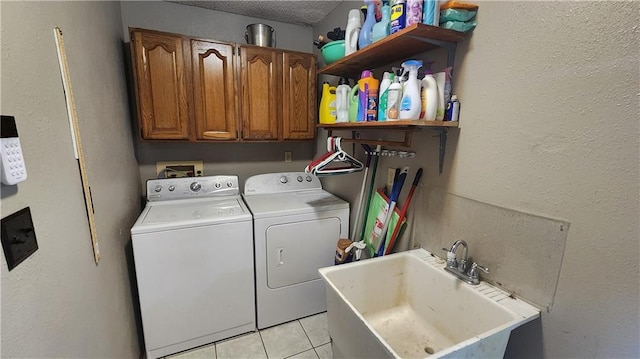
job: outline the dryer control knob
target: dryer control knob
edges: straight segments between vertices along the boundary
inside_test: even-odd
[[[214,186],[216,189],[220,189],[222,187],[221,183],[218,182],[214,184]]]
[[[312,181],[312,177],[311,176],[307,176],[306,179],[307,182],[311,182]]]
[[[298,182],[302,182],[303,181],[303,177],[302,176],[298,176],[297,179]]]
[[[168,188],[168,190],[172,192],[173,191],[175,190],[175,186],[174,185],[170,185]]]
[[[281,176],[283,177],[280,177],[279,181],[284,184],[288,182],[288,178],[285,176]]]
[[[154,191],[158,193],[161,192],[162,188],[162,186],[161,185],[157,185],[156,187],[155,185]]]
[[[190,190],[194,192],[198,192],[201,188],[201,184],[197,182],[192,182],[190,185]]]
[[[232,186],[233,188],[233,182],[227,182],[227,187],[231,188]]]

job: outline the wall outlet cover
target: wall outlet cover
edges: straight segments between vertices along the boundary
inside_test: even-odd
[[[38,249],[35,231],[29,207],[25,208],[2,219],[1,222],[1,239],[3,248],[9,271],[10,271],[26,259]]]

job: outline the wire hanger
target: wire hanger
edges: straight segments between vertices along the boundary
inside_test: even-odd
[[[319,158],[313,161],[305,168],[305,172],[313,174],[317,176],[324,176],[348,174],[362,171],[364,167],[363,163],[358,160],[343,150],[341,146],[341,137],[329,137],[327,140],[327,148],[328,152],[323,155]],[[334,166],[338,161],[342,165]]]

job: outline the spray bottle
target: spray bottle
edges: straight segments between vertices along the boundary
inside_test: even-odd
[[[417,77],[418,69],[423,65],[422,61],[416,60],[408,60],[401,64],[405,73],[408,72],[409,76],[404,85],[404,90],[401,102],[399,120],[419,120],[421,108],[420,87],[420,82]]]

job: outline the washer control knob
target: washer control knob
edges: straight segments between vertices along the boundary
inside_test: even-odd
[[[171,192],[175,190],[175,186],[174,185],[170,185],[168,188],[169,191]]]
[[[157,193],[161,192],[162,188],[162,186],[160,185],[156,185],[154,189],[155,192]]]
[[[192,182],[189,187],[191,191],[196,192],[200,191],[201,187],[201,184],[197,182]]]
[[[302,176],[298,176],[297,179],[298,182],[303,182],[303,177]]]
[[[232,186],[233,188],[233,182],[227,182],[227,187],[231,188]]]
[[[307,182],[311,182],[312,181],[312,177],[311,176],[307,176],[306,179]]]
[[[288,182],[288,178],[285,176],[281,176],[283,177],[280,177],[279,181],[284,184]]]
[[[214,186],[216,189],[220,189],[222,187],[221,183],[217,182],[214,184]]]

